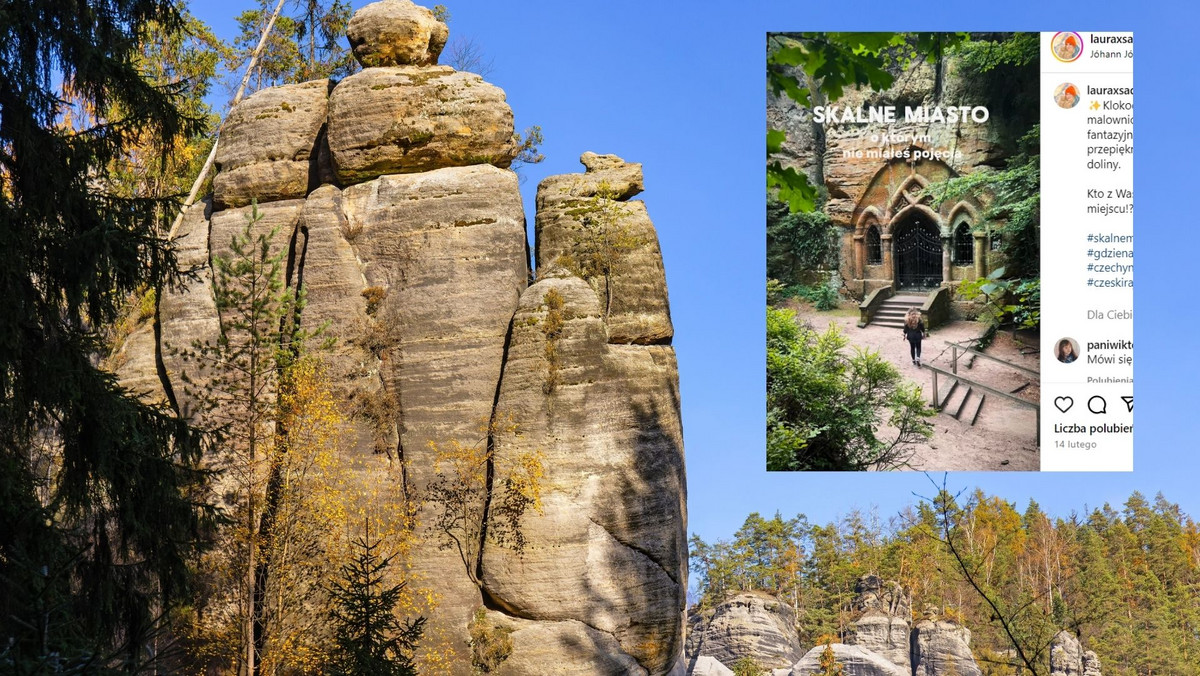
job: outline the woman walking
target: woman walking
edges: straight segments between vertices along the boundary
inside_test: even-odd
[[[913,364],[920,367],[921,350],[922,340],[926,333],[925,327],[921,319],[921,312],[916,308],[911,308],[906,315],[903,329],[904,339],[908,340]]]

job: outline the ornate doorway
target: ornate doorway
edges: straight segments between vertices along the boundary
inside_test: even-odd
[[[939,228],[926,216],[919,214],[911,214],[904,218],[895,228],[895,281],[898,289],[913,288],[930,288],[938,286],[942,281],[942,244]]]

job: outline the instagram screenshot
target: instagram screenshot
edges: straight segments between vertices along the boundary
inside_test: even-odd
[[[1131,33],[1042,33],[1043,51],[1054,57],[1042,60],[1042,231],[1043,278],[1041,347],[1043,370],[1043,399],[1048,406],[1042,418],[1043,470],[1132,470],[1133,392],[1133,37]]]
[[[1132,33],[1043,32],[1033,33],[768,33],[767,378],[767,468],[772,470],[887,469],[1006,471],[1130,471],[1132,467],[1133,130]]]

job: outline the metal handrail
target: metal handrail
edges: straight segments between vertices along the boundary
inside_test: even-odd
[[[944,343],[952,347],[952,359],[951,361],[953,374],[957,375],[958,350],[962,350],[997,362],[1014,369],[1036,377],[1040,378],[1040,372],[1006,361],[967,346],[948,341]]]

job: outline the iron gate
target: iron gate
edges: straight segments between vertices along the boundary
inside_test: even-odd
[[[898,288],[928,288],[938,286],[942,280],[942,248],[940,232],[936,225],[922,218],[915,218],[899,226],[895,241],[896,280]]]

